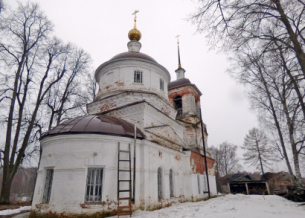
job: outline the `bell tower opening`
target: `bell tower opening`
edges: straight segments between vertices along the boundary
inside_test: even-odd
[[[182,115],[182,97],[180,95],[176,95],[178,96],[174,97],[173,101],[174,101],[175,108],[177,111],[177,116],[175,117],[181,117]]]

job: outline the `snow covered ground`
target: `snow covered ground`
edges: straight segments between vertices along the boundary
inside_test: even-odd
[[[305,205],[303,205],[289,201],[281,197],[273,195],[268,196],[254,195],[229,195],[221,196],[205,201],[193,203],[189,202],[187,203],[175,204],[170,207],[152,211],[143,211],[139,210],[133,213],[132,217],[149,218],[201,218],[205,217],[218,218],[305,218]],[[26,206],[17,209],[0,211],[0,216],[14,214],[30,209],[30,206]]]
[[[240,194],[234,195],[228,195],[222,196],[205,201],[190,203],[175,204],[170,207],[149,212],[150,211],[141,211],[139,210],[133,213],[132,217],[155,218],[201,218],[205,217],[220,218],[305,218],[305,206],[287,200],[281,197],[273,195],[268,196],[254,195],[244,195]]]
[[[25,207],[21,207],[16,209],[9,209],[0,211],[0,216],[4,215],[8,215],[15,214],[19,213],[23,211],[29,211],[31,208],[31,206],[23,206]]]

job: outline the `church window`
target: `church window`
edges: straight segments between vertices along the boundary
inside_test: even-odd
[[[87,176],[86,195],[86,202],[101,202],[102,198],[102,183],[103,173],[103,169],[97,168],[89,168],[88,171]]]
[[[169,177],[170,189],[170,197],[174,197],[174,186],[173,182],[174,178],[173,171],[174,170],[170,169]]]
[[[142,83],[142,71],[134,71],[134,83]]]
[[[175,108],[177,111],[177,117],[181,117],[182,115],[182,98],[179,94],[178,96],[174,97],[174,100],[173,98]]]
[[[207,188],[207,178],[205,174],[204,177],[204,191],[205,193],[208,189]]]
[[[162,79],[160,79],[160,89],[164,91],[164,80]]]
[[[48,204],[50,200],[51,191],[53,178],[53,174],[54,170],[52,169],[47,169],[46,172],[46,177],[44,189],[43,195],[43,199],[42,203]]]
[[[159,166],[157,175],[158,177],[158,198],[161,199],[163,194],[162,191],[162,170]]]
[[[200,189],[200,176],[201,175],[197,174],[197,178],[198,188],[198,192],[200,195],[201,190]]]

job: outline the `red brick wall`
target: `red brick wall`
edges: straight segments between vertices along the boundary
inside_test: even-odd
[[[170,103],[174,106],[173,98],[178,95],[180,95],[182,98],[185,95],[192,95],[195,99],[196,103],[200,101],[200,95],[195,88],[191,85],[186,85],[181,87],[175,88],[174,88],[168,91],[168,96]]]
[[[190,162],[192,169],[193,173],[197,173],[202,174],[206,171],[205,166],[205,161],[203,156],[199,154],[192,151],[191,152]],[[207,163],[208,169],[212,169],[214,165],[215,161],[216,160],[210,159],[212,158],[207,157]]]

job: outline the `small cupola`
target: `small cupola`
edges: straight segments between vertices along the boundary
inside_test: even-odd
[[[133,14],[135,16],[134,19],[134,28],[129,31],[128,36],[128,37],[130,40],[127,45],[129,53],[130,52],[134,52],[136,53],[140,51],[141,47],[141,43],[139,41],[141,38],[141,33],[136,27],[136,14],[140,11],[136,10],[135,10]]]

